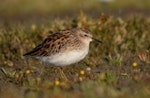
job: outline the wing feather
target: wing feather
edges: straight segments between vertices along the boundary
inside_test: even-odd
[[[40,44],[32,50],[31,51],[26,53],[26,54],[23,55],[26,56],[49,56],[56,53],[61,49],[65,48],[66,43],[65,45],[65,43],[69,40],[69,35],[64,35],[63,33],[59,32],[54,34],[53,34],[49,36]]]

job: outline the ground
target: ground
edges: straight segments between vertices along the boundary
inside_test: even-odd
[[[135,15],[128,17],[119,17],[109,14],[100,13],[95,17],[90,16],[80,10],[80,13],[73,17],[61,18],[54,18],[54,20],[48,18],[44,18],[40,19],[40,22],[31,20],[21,21],[14,22],[14,20],[10,22],[6,21],[0,22],[0,88],[0,97],[3,98],[45,98],[49,97],[58,98],[81,98],[85,97],[92,98],[110,98],[108,97],[115,98],[150,98],[150,86],[149,84],[150,78],[150,19],[146,14],[145,16]],[[62,75],[61,77],[60,68],[51,66],[43,63],[41,61],[31,58],[27,58],[22,55],[29,51],[45,39],[48,35],[56,32],[63,29],[74,28],[74,27],[85,28],[89,30],[94,37],[102,41],[101,44],[93,41],[90,45],[90,49],[89,53],[84,60],[78,63],[61,68],[68,80],[67,81]]]

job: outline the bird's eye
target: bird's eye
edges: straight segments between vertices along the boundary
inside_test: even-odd
[[[86,37],[87,37],[87,35],[83,35]]]

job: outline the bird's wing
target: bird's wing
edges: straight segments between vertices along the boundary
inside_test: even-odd
[[[60,50],[65,48],[66,46],[67,48],[66,41],[67,43],[69,39],[69,35],[64,35],[63,33],[60,32],[53,34],[49,36],[40,44],[32,50],[29,52],[23,55],[26,56],[38,56],[36,57],[41,56],[49,56],[54,54],[60,51]]]

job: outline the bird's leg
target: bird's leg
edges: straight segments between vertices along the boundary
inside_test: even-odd
[[[63,67],[58,67],[60,74],[62,79],[65,79],[65,81],[68,81],[68,79],[63,71]]]

